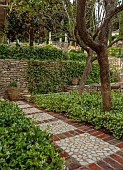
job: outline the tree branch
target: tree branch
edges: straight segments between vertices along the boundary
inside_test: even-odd
[[[109,20],[110,19],[123,10],[123,4],[121,5],[120,6],[115,8],[106,19],[107,20]]]
[[[100,33],[101,31],[104,32],[103,28],[105,27],[105,25],[107,25],[115,15],[116,15],[117,13],[121,12],[123,10],[123,4],[118,7],[114,8],[113,10],[110,11],[104,20],[103,24],[101,25],[101,27],[100,27]],[[111,4],[110,4],[111,5]],[[109,10],[109,9],[108,9]],[[103,31],[102,30],[103,30]]]
[[[7,8],[9,6],[7,5],[1,5],[0,3],[0,8]]]
[[[93,62],[97,60],[97,55],[95,58],[94,56],[91,60],[91,62]]]
[[[91,36],[87,30],[86,23],[85,12],[86,14],[86,0],[78,0],[77,5],[77,14],[76,18],[77,26],[78,33],[80,37],[83,41],[85,45],[89,46],[92,50],[96,51],[96,52],[100,50],[99,46],[100,48],[99,44],[94,41],[92,36]]]
[[[119,41],[122,41],[123,39],[123,37],[119,38],[115,40],[110,44],[109,43],[108,48],[112,47],[111,46]]]

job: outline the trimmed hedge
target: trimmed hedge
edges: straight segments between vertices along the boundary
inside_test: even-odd
[[[101,96],[99,93],[95,92],[84,92],[81,97],[76,94],[78,93],[74,92],[70,92],[72,93],[64,93],[43,95],[36,95],[29,99],[34,102],[34,103],[40,107],[42,107],[50,111],[53,111],[67,113],[68,116],[73,119],[81,122],[82,121],[90,123],[94,125],[97,129],[104,128],[113,133],[114,136],[119,139],[119,138],[123,138],[123,106],[122,102],[123,100],[123,93],[118,92],[114,92],[112,93],[113,97],[113,107],[112,111],[108,112],[103,112],[102,109],[102,105]]]
[[[0,45],[0,59],[15,59],[22,60],[20,59],[35,60],[51,60],[49,61],[63,60],[67,59],[67,55],[65,55],[65,53],[61,50],[55,49],[57,48],[52,48],[48,46],[42,48],[36,47],[18,47],[12,46]]]
[[[82,75],[85,66],[85,62],[77,62],[67,61],[55,62],[51,62],[45,61],[47,62],[35,61],[30,61],[28,66],[27,75],[27,79],[29,83],[29,89],[31,93],[41,93],[58,92],[65,91],[65,86],[70,85],[72,85],[72,82],[73,78],[77,77],[80,79]],[[99,81],[99,69],[98,65],[99,64],[93,63],[92,70],[89,76],[88,77],[87,84],[96,83],[100,82]]]
[[[123,58],[123,48],[121,47],[112,47],[108,49],[108,54],[115,57],[122,58]]]
[[[0,169],[3,170],[13,169],[11,170],[28,169],[44,170],[53,169],[62,170],[63,168],[63,161],[58,152],[54,148],[49,139],[50,139],[51,135],[47,134],[47,133],[40,130],[39,127],[35,127],[30,121],[29,119],[25,117],[23,113],[18,107],[18,106],[10,102],[6,101],[0,101]]]
[[[85,61],[87,57],[88,56],[81,51],[71,50],[67,53],[68,55],[69,60],[78,61]]]
[[[78,51],[72,50],[69,52],[64,52],[64,51],[53,47],[49,45],[48,45],[44,47],[33,47],[25,46],[19,47],[7,45],[0,45],[0,59],[15,59],[22,60],[20,59],[35,60],[47,60],[52,61],[67,60],[80,61],[85,60],[87,56],[81,51]]]

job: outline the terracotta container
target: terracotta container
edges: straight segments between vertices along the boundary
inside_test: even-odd
[[[78,83],[78,78],[73,78],[72,83],[73,85],[77,85]]]
[[[7,90],[8,98],[12,101],[17,101],[19,97],[20,92],[18,88],[17,87],[13,87],[11,86],[7,88]]]

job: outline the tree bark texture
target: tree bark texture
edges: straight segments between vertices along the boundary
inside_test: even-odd
[[[91,70],[92,62],[92,50],[89,50],[88,53],[88,57],[86,61],[86,65],[84,71],[82,75],[82,77],[80,81],[80,84],[78,90],[78,94],[81,95],[82,95],[82,94],[84,90],[85,85],[89,74]]]
[[[98,56],[98,61],[100,69],[100,73],[101,87],[102,100],[103,106],[103,111],[110,111],[112,108],[112,103],[111,90],[110,81],[110,77],[109,64],[107,51],[104,49]]]

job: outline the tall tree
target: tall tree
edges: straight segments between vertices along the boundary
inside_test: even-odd
[[[87,5],[88,1],[86,0],[78,0],[77,3],[77,13],[76,20],[77,26],[76,26],[80,39],[82,40],[86,47],[96,52],[97,56],[98,64],[99,62],[100,71],[101,89],[103,105],[103,110],[105,111],[109,111],[113,108],[112,107],[111,86],[110,85],[109,65],[107,47],[108,49],[108,42],[110,30],[110,27],[112,23],[112,18],[119,12],[123,10],[123,5],[121,5],[117,7],[115,5],[116,0],[98,0],[98,2],[102,3],[103,11],[105,12],[101,20],[98,24],[98,26],[94,34],[91,33],[87,27],[86,20]]]
[[[60,24],[65,18],[65,16],[63,10],[63,6],[60,4],[62,4],[60,0],[27,0],[29,1],[21,0],[9,0],[9,10],[8,15],[9,25],[9,29],[8,27],[9,34],[12,34],[13,30],[17,37],[20,36],[27,37],[27,35],[29,36],[30,44],[32,47],[35,36],[35,33],[37,36],[40,32],[42,35],[42,31],[47,30],[47,31],[51,31],[55,33],[57,29],[57,32],[61,30],[61,24]],[[24,35],[27,34],[26,36]]]

